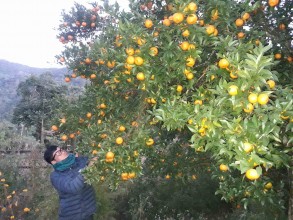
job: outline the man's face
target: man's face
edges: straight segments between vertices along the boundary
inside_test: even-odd
[[[54,164],[59,162],[67,158],[68,156],[68,152],[58,147],[56,150],[57,151],[54,151],[51,163]]]

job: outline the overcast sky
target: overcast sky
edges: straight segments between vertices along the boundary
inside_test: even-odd
[[[62,9],[69,10],[74,4],[76,2],[89,6],[87,3],[95,1],[83,0],[5,0],[1,2],[0,13],[0,58],[11,62],[15,62],[33,67],[61,67],[56,61],[54,56],[60,53],[63,46],[56,37],[57,33],[54,29],[60,24]],[[125,7],[128,5],[127,0],[118,0],[119,4]]]

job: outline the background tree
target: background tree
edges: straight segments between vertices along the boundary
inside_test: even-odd
[[[89,154],[99,154],[100,158],[96,167],[87,170],[88,182],[103,181],[110,178],[113,187],[117,187],[120,181],[132,180],[137,175],[144,173],[144,167],[151,169],[153,174],[165,179],[187,179],[203,171],[202,167],[197,165],[203,155],[209,159],[205,172],[212,172],[213,177],[220,181],[217,194],[221,194],[223,199],[238,206],[252,209],[258,203],[264,206],[270,206],[271,215],[280,216],[280,211],[288,207],[289,179],[293,177],[288,174],[287,169],[291,169],[292,151],[292,80],[289,76],[292,72],[292,36],[291,15],[292,1],[217,1],[211,0],[194,2],[168,1],[130,1],[130,12],[120,12],[117,5],[109,6],[106,1],[104,6],[93,5],[89,9],[76,4],[69,14],[63,13],[65,23],[60,26],[60,41],[67,44],[64,53],[57,58],[73,70],[75,76],[90,79],[91,83],[87,88],[87,95],[75,106],[68,106],[63,113],[68,120],[59,127],[62,135],[74,134],[74,138],[79,142],[79,150]],[[73,38],[65,40],[69,33],[75,33]]]
[[[65,95],[67,91],[67,87],[58,85],[52,78],[50,74],[46,73],[39,76],[32,76],[23,82],[20,83],[17,89],[17,92],[21,99],[14,110],[12,122],[16,124],[21,124],[35,129],[35,136],[37,140],[41,140],[43,128],[49,128],[50,122],[53,116],[57,114],[60,103],[64,100]]]

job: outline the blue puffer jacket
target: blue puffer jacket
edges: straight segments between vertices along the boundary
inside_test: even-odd
[[[88,217],[96,212],[96,206],[95,193],[93,187],[89,185],[84,182],[84,178],[79,171],[87,165],[87,157],[75,157],[75,163],[71,167],[63,171],[54,170],[50,176],[52,184],[57,191],[59,196],[60,203],[59,212],[59,220],[80,220],[87,219]]]

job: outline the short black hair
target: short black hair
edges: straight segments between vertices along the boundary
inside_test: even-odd
[[[47,144],[46,149],[44,153],[44,159],[47,163],[51,164],[53,156],[53,154],[56,150],[58,147],[59,146],[53,145],[48,145]]]

